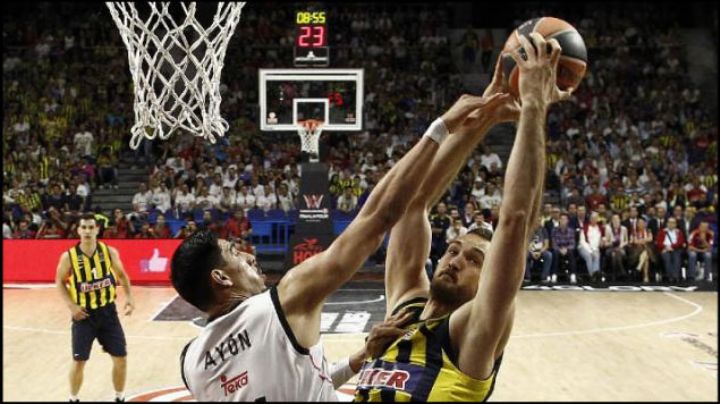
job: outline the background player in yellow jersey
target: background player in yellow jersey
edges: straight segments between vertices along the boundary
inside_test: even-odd
[[[124,286],[126,295],[125,314],[130,316],[135,306],[131,291],[131,284],[116,249],[96,240],[100,228],[93,213],[82,215],[79,221],[78,232],[81,240],[67,252],[63,253],[58,264],[56,279],[56,285],[64,302],[70,310],[72,318],[72,339],[73,363],[70,373],[70,401],[78,401],[78,394],[82,383],[84,366],[89,357],[93,341],[97,338],[104,350],[110,354],[113,362],[112,379],[116,394],[116,401],[124,401],[124,394],[126,375],[126,343],[115,305],[116,291],[118,281]]]
[[[512,55],[520,69],[520,104],[509,101],[479,117],[486,124],[470,131],[469,136],[453,136],[439,149],[414,201],[392,230],[385,273],[388,316],[404,308],[415,311],[415,318],[378,358],[367,361],[361,370],[355,397],[356,401],[482,401],[489,398],[513,322],[515,296],[522,283],[527,239],[539,213],[546,164],[545,149],[545,126],[547,111],[551,104],[569,97],[572,91],[562,92],[556,86],[556,67],[561,52],[558,42],[550,39],[551,52],[546,49],[546,40],[533,32],[534,48],[525,36],[520,41],[528,56],[525,61],[516,51]],[[494,124],[517,119],[520,113],[517,134],[507,167],[499,222],[491,244],[489,232],[471,232],[452,241],[440,261],[431,283],[425,275],[424,265],[430,249],[431,238],[428,209],[443,193],[470,153]],[[499,64],[485,96],[499,92],[502,74]]]

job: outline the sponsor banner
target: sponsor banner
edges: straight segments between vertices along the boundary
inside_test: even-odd
[[[61,255],[80,241],[72,238],[62,240],[3,240],[3,283],[18,282],[54,282],[58,263]],[[180,244],[181,240],[166,239],[150,240],[101,240],[107,244],[117,249],[125,269],[130,279],[133,284],[160,285],[170,285],[169,279],[170,273],[170,260],[175,250]]]
[[[299,234],[297,233],[291,236],[289,246],[289,250],[286,256],[286,268],[291,268],[301,263],[305,260],[325,250],[332,242],[334,238],[333,233],[319,234]]]
[[[330,203],[328,171],[327,165],[320,163],[303,163],[301,168],[303,180],[300,185],[300,202],[297,227],[296,231],[300,234],[307,235],[326,233],[332,233],[333,229],[330,214]]]

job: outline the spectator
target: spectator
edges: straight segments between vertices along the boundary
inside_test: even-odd
[[[437,260],[445,251],[447,244],[445,235],[451,224],[451,219],[447,212],[447,205],[443,202],[439,202],[435,207],[435,212],[430,218],[432,236],[431,247],[431,258],[434,264]]]
[[[585,223],[580,234],[580,239],[578,251],[580,255],[584,260],[587,266],[589,274],[595,281],[599,280],[604,282],[605,278],[601,271],[601,248],[605,247],[604,243],[605,237],[605,227],[598,224],[599,214],[595,211],[591,212],[589,221]]]
[[[223,185],[222,174],[217,173],[212,176],[212,183],[209,188],[209,195],[216,197],[218,201],[222,198],[223,190]]]
[[[685,186],[685,188],[688,201],[691,204],[699,201],[702,202],[706,201],[707,197],[707,188],[701,184],[699,176],[695,176],[691,177],[691,183]]]
[[[446,243],[448,243],[456,238],[467,234],[468,229],[462,225],[462,220],[458,218],[453,220],[452,226],[447,229],[445,239]]]
[[[709,228],[709,223],[706,221],[702,221],[698,228],[692,231],[688,240],[688,266],[687,277],[688,281],[703,280],[712,281],[712,251],[714,240],[714,234]],[[705,271],[696,277],[696,265],[698,258],[701,258],[704,263]]]
[[[110,225],[104,234],[106,238],[117,239],[124,239],[129,238],[135,231],[132,222],[124,215],[122,209],[116,208],[113,212],[113,216]]]
[[[30,221],[25,218],[19,219],[18,225],[16,230],[11,237],[14,239],[35,239],[36,232],[29,228],[29,224],[30,226]]]
[[[486,188],[486,193],[482,196],[478,202],[480,209],[490,209],[494,206],[499,206],[502,200],[501,193],[497,188],[493,182],[488,182]]]
[[[659,231],[657,242],[658,251],[660,251],[666,274],[670,283],[676,283],[679,281],[681,266],[682,253],[685,247],[685,241],[682,233],[677,227],[677,223],[674,217],[667,219],[667,226]]]
[[[67,228],[67,224],[63,229],[63,224],[60,219],[60,213],[52,207],[49,213],[50,217],[42,223],[36,235],[36,239],[54,239],[65,238],[65,228]]]
[[[190,192],[189,188],[187,184],[182,183],[179,188],[180,189],[176,188],[174,200],[178,218],[184,215],[193,211],[196,205],[196,199],[194,194]]]
[[[502,162],[498,154],[492,151],[484,144],[479,146],[482,152],[480,159],[480,165],[488,171],[492,171],[497,168],[498,170],[502,168]]]
[[[223,226],[213,217],[213,212],[210,210],[204,210],[203,215],[202,222],[200,228],[203,230],[214,232],[219,237],[221,234]]]
[[[588,208],[592,211],[596,211],[599,204],[603,203],[607,203],[607,198],[599,192],[599,188],[597,183],[591,183],[586,197],[585,202]]]
[[[57,184],[53,184],[51,187],[51,193],[44,198],[43,205],[43,210],[48,211],[51,207],[61,211],[67,210],[67,200],[65,195],[63,195],[61,187]]]
[[[699,224],[695,219],[696,214],[696,210],[695,206],[689,205],[685,210],[683,216],[683,222],[684,226],[682,229],[684,233],[689,235],[694,229],[696,229]]]
[[[648,224],[648,228],[650,229],[653,234],[653,238],[657,240],[659,239],[659,232],[665,227],[666,223],[666,208],[662,205],[659,204],[655,206],[656,217],[650,219]]]
[[[470,191],[471,196],[475,198],[475,201],[479,201],[481,197],[485,195],[485,188],[483,180],[479,177],[477,177],[474,182],[473,189],[472,187],[471,193]]]
[[[220,200],[219,210],[224,213],[229,212],[235,210],[236,206],[236,196],[234,191],[228,186],[223,186],[223,192],[222,196]]]
[[[104,189],[105,185],[109,188],[111,185],[113,189],[118,189],[118,183],[116,165],[117,167],[117,160],[111,152],[110,147],[104,146],[100,154],[97,159],[97,183],[100,189]]]
[[[75,184],[71,183],[68,188],[65,198],[67,210],[74,213],[78,213],[85,210],[85,198],[84,198],[77,194],[77,187]]]
[[[231,164],[228,168],[227,174],[223,178],[223,187],[228,187],[234,191],[239,180],[237,172],[237,164]]]
[[[352,188],[348,187],[344,189],[344,190],[342,195],[338,198],[337,203],[337,209],[345,214],[349,214],[353,213],[357,206],[357,197],[352,194]]]
[[[175,234],[174,238],[179,239],[184,239],[188,237],[197,231],[198,229],[196,222],[193,220],[188,220],[186,226],[182,226],[180,230]]]
[[[236,201],[237,207],[242,209],[246,211],[255,207],[256,205],[256,198],[254,194],[250,193],[248,186],[243,185],[241,189],[240,193],[237,194]]]
[[[491,232],[493,231],[492,224],[486,221],[483,213],[479,211],[476,211],[474,216],[474,220],[472,224],[468,227],[468,231],[471,231],[478,228],[485,228],[489,230]]]
[[[166,218],[164,214],[159,214],[156,219],[156,223],[152,228],[152,233],[155,238],[162,239],[168,239],[172,238],[171,235],[169,226],[166,222]]]
[[[550,216],[543,220],[544,226],[548,235],[551,235],[553,229],[559,226],[561,211],[558,206],[551,205]],[[552,238],[551,241],[551,248],[555,248],[552,244]]]
[[[247,239],[252,233],[252,225],[246,216],[243,209],[236,209],[231,218],[227,222],[223,230],[223,238],[230,239]]]
[[[152,239],[156,238],[154,234],[150,224],[146,221],[142,221],[140,231],[136,234],[134,236],[135,239]]]
[[[554,280],[559,272],[559,265],[561,260],[567,259],[568,265],[568,269],[570,276],[570,283],[574,285],[577,281],[576,274],[576,262],[575,251],[576,247],[575,230],[569,226],[569,217],[567,213],[562,213],[560,216],[558,226],[552,228],[551,232],[552,250],[552,271]]]
[[[467,202],[465,206],[462,218],[463,226],[470,228],[469,227],[475,222],[476,210],[476,206],[471,202]]]
[[[605,254],[612,276],[612,280],[616,281],[619,275],[624,278],[628,276],[625,268],[626,252],[626,247],[629,241],[627,228],[621,224],[621,219],[619,214],[613,214],[610,223],[606,225],[605,234],[606,240],[605,242],[606,246]]]
[[[639,217],[636,222],[636,226],[635,230],[630,232],[630,238],[628,248],[628,266],[637,270],[642,276],[643,283],[649,283],[649,273],[650,263],[655,261],[655,254],[652,246],[653,240],[652,234],[646,226],[645,218]],[[656,275],[656,280],[659,280],[657,274]]]
[[[198,195],[196,199],[196,209],[205,211],[209,210],[214,209],[219,205],[219,199],[212,195],[208,194],[208,188],[203,186],[200,190]]]
[[[286,212],[287,212],[296,208],[292,195],[289,194],[287,186],[283,184],[278,187],[278,193],[277,197],[278,201],[278,208]],[[355,197],[356,205],[357,207],[357,197]]]
[[[3,220],[3,239],[12,239],[13,233],[12,227],[10,226],[11,221],[5,218]]]
[[[88,130],[88,125],[84,123],[80,125],[80,130],[74,134],[73,142],[75,149],[75,154],[79,157],[92,156],[93,154],[92,149],[93,151],[94,138],[93,134]]]
[[[542,217],[539,216],[537,225],[533,234],[530,238],[526,260],[525,279],[526,283],[531,281],[532,271],[539,262],[542,262],[541,282],[551,282],[555,283],[557,279],[556,275],[551,278],[550,273],[552,266],[552,254],[549,250],[549,238],[542,221]]]
[[[266,212],[272,209],[277,209],[277,197],[275,193],[272,189],[270,185],[264,185],[263,195],[257,196],[257,207],[262,210]]]
[[[171,198],[170,193],[165,183],[161,183],[160,185],[153,190],[152,195],[150,201],[153,208],[164,214],[166,214],[172,208],[171,202]]]
[[[139,187],[139,191],[135,194],[132,201],[133,211],[133,217],[141,218],[145,217],[148,211],[149,204],[152,198],[152,192],[147,189],[147,185],[145,183],[141,183]]]
[[[639,219],[639,211],[637,206],[629,206],[629,217],[625,220],[622,221],[622,225],[628,229],[628,234],[631,235],[637,230],[637,223]]]

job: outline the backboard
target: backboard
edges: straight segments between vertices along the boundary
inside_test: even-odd
[[[362,129],[362,109],[364,97],[362,69],[259,69],[260,128],[264,131],[297,131],[298,121],[315,119],[323,122],[322,131],[358,131]]]

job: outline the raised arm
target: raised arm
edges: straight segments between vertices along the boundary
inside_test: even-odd
[[[385,267],[386,315],[388,317],[397,304],[415,297],[428,295],[429,283],[424,270],[425,263],[430,253],[432,234],[428,216],[430,207],[440,199],[463,166],[468,157],[485,137],[491,127],[500,122],[516,121],[519,115],[519,105],[515,99],[507,94],[502,94],[502,69],[498,58],[493,79],[483,95],[489,101],[470,115],[470,119],[440,146],[427,175],[404,215],[391,231]]]
[[[451,339],[459,351],[458,358],[460,369],[471,376],[483,379],[489,376],[496,358],[504,348],[514,313],[514,300],[523,278],[528,234],[536,223],[545,172],[545,131],[547,111],[551,103],[568,98],[571,92],[561,92],[556,85],[556,68],[560,53],[560,47],[556,40],[550,40],[552,51],[546,51],[546,41],[538,33],[530,33],[537,47],[533,47],[527,38],[521,36],[520,41],[527,54],[526,58],[521,57],[517,49],[510,53],[520,70],[520,95],[522,107],[516,138],[510,156],[504,181],[504,197],[500,207],[499,222],[481,272],[478,291],[474,299],[464,305],[451,315],[450,324]]]
[[[368,200],[352,223],[330,246],[327,250],[312,257],[290,270],[278,285],[278,295],[294,332],[298,329],[292,325],[294,316],[319,322],[320,310],[325,299],[341,285],[350,279],[363,263],[380,245],[386,232],[400,219],[417,190],[417,186],[425,176],[434,156],[438,149],[438,142],[428,136],[432,132],[435,138],[442,137],[455,130],[463,123],[470,113],[486,102],[481,97],[463,96],[437,121],[433,124],[426,134],[385,176],[373,190]],[[316,328],[306,324],[304,328],[311,332]]]

